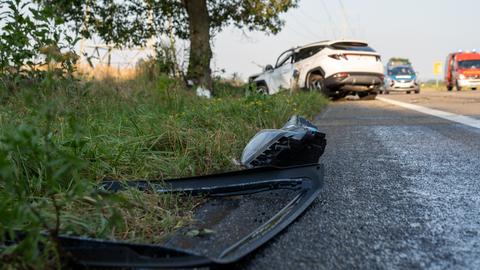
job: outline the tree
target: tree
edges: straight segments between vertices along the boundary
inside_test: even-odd
[[[298,0],[35,0],[46,8],[52,8],[85,37],[89,37],[95,34],[103,38],[106,42],[115,44],[120,47],[144,44],[148,38],[173,31],[177,37],[190,40],[189,63],[187,73],[187,78],[212,90],[210,63],[212,56],[212,52],[210,43],[211,37],[229,25],[233,25],[241,29],[256,30],[275,34],[280,31],[284,23],[279,16],[291,8],[296,7]]]

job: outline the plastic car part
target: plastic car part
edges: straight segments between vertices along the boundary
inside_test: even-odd
[[[194,267],[211,264],[226,264],[234,262],[245,256],[272,238],[296,219],[314,200],[318,195],[322,186],[324,169],[322,165],[313,164],[284,168],[264,167],[211,175],[178,179],[166,181],[106,181],[102,183],[101,188],[110,192],[116,192],[129,187],[145,191],[154,190],[161,193],[179,192],[183,194],[206,196],[214,198],[224,197],[253,196],[261,192],[271,192],[288,191],[293,195],[283,207],[264,222],[248,233],[239,236],[237,240],[219,244],[213,245],[207,241],[206,248],[195,249],[182,246],[181,242],[177,245],[174,240],[165,245],[140,244],[75,237],[61,236],[62,248],[71,255],[75,262],[83,266],[92,267],[149,268],[165,268]],[[210,252],[214,247],[218,248],[214,252]]]
[[[242,155],[241,162],[245,167],[249,168],[265,166],[280,166],[280,167],[304,164],[310,164],[317,163],[325,148],[326,144],[325,134],[320,132],[317,127],[304,118],[294,115],[288,121],[281,129],[267,129],[259,131],[250,141],[245,148]]]

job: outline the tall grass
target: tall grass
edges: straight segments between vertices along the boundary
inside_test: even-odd
[[[147,194],[132,190],[112,195],[97,192],[94,185],[106,177],[123,180],[130,179],[165,179],[239,169],[236,164],[247,141],[260,129],[281,127],[292,113],[312,117],[320,111],[327,101],[320,94],[308,92],[284,93],[273,96],[246,95],[242,89],[219,85],[217,98],[210,99],[199,98],[175,81],[163,76],[152,78],[141,76],[135,79],[123,81],[88,81],[63,84],[59,81],[52,85],[39,85],[26,88],[14,95],[4,96],[0,110],[0,213],[2,217],[0,234],[17,230],[29,231],[33,227],[52,233],[59,233],[135,241],[160,242],[165,235],[191,221],[191,211],[195,202],[191,199],[174,195]],[[0,263],[8,263],[16,268],[28,262],[49,264],[50,255],[30,253],[30,260],[26,260],[26,250],[17,245],[14,249],[0,250]],[[28,241],[38,242],[41,237],[37,234]],[[19,186],[15,183],[28,183]]]
[[[76,66],[76,72],[82,76],[91,78],[97,80],[103,80],[114,79],[119,81],[122,80],[134,80],[139,74],[138,69],[134,67],[126,67],[121,68],[116,66],[111,66],[104,64],[98,64],[93,67],[87,64],[80,64]]]

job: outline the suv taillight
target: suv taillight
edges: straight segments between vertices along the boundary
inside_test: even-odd
[[[331,54],[333,55],[329,55],[329,57],[334,59],[339,60],[343,58],[343,59],[347,60],[349,59],[345,56],[347,55],[342,54]]]
[[[338,73],[332,76],[335,78],[344,78],[349,76],[349,74],[345,72],[341,72],[343,73]]]

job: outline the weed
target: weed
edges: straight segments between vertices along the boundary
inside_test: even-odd
[[[104,84],[98,81],[91,82],[87,88],[77,83],[57,86],[56,90],[46,91],[25,88],[16,96],[11,98],[0,109],[0,136],[2,140],[0,148],[0,214],[2,218],[1,231],[11,233],[19,230],[29,232],[27,238],[12,251],[4,251],[0,257],[3,262],[12,262],[13,254],[36,264],[40,261],[48,263],[55,249],[54,239],[41,237],[41,232],[50,232],[133,241],[160,242],[166,234],[191,221],[192,200],[178,195],[152,194],[129,191],[114,195],[101,194],[96,191],[95,184],[105,177],[120,179],[163,179],[205,174],[238,169],[232,160],[238,159],[247,141],[260,129],[280,127],[289,116],[296,113],[311,117],[325,104],[325,100],[320,94],[303,92],[291,95],[283,93],[274,96],[254,95],[238,97],[225,95],[210,100],[197,97],[169,78],[160,76],[156,81],[137,80]],[[51,245],[50,253],[41,255],[33,252],[40,245]]]
[[[110,194],[99,191],[96,185],[106,177],[122,180],[133,179],[165,179],[239,169],[233,159],[238,159],[245,144],[259,129],[280,127],[289,116],[296,113],[309,117],[317,113],[325,103],[325,99],[317,93],[298,92],[292,95],[284,93],[273,96],[258,95],[253,92],[246,95],[243,87],[218,82],[216,99],[202,99],[185,89],[182,83],[165,75],[179,72],[168,62],[151,60],[139,65],[136,77],[119,82],[110,76],[105,80],[80,80],[74,77],[77,57],[73,52],[76,38],[69,38],[61,27],[61,19],[55,18],[47,7],[39,11],[29,2],[18,0],[6,0],[6,11],[0,15],[0,157],[0,268],[13,269],[41,269],[62,268],[66,262],[60,259],[67,257],[58,241],[61,234],[143,242],[158,243],[169,233],[192,221],[192,209],[197,202],[192,198],[171,194],[148,193],[131,190]]]

